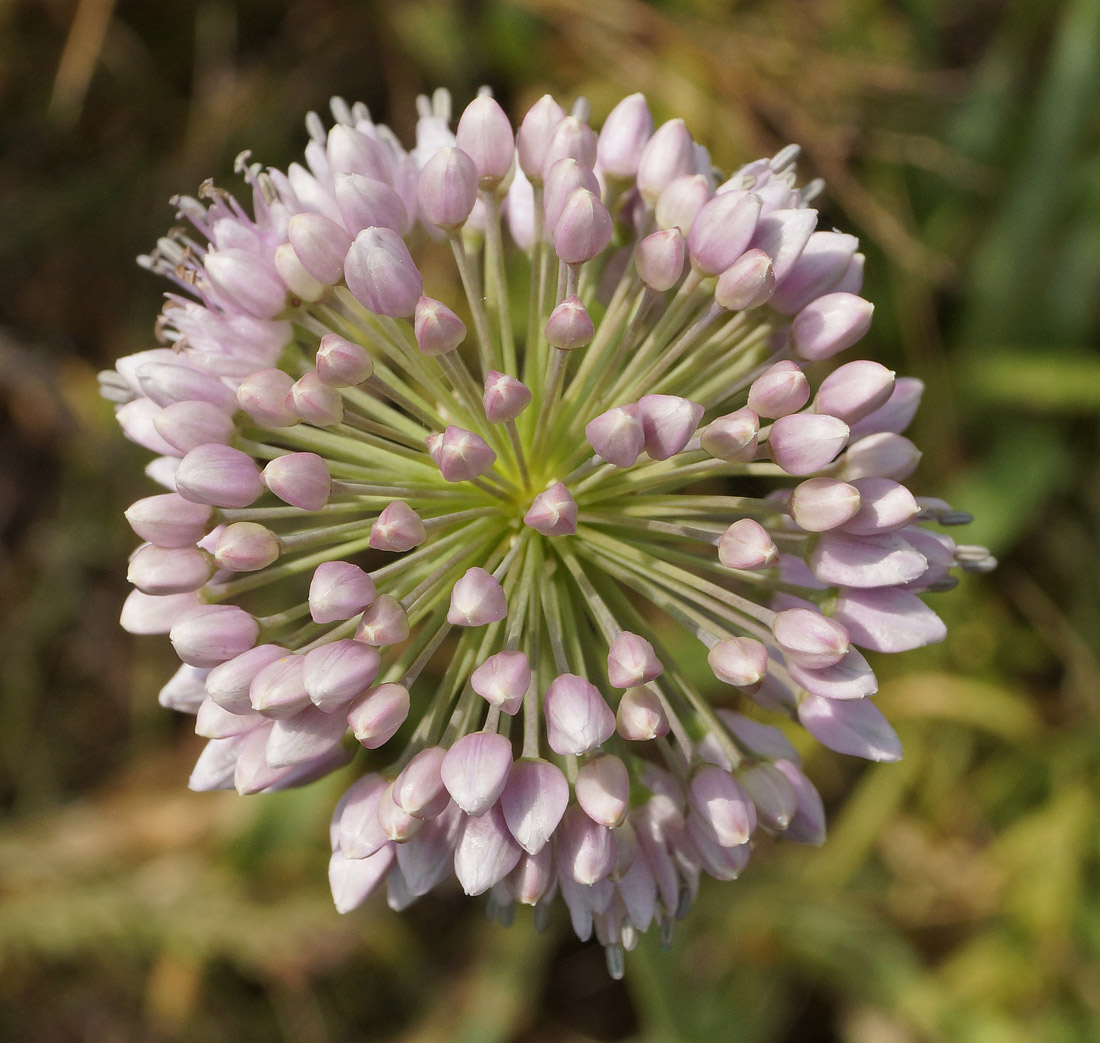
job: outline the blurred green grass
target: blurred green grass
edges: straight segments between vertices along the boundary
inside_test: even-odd
[[[1100,758],[1100,354],[1100,1],[778,0],[363,2],[13,0],[0,7],[0,380],[0,614],[0,1038],[18,1040],[352,1041],[785,1041],[1022,1043],[1100,1039],[1100,827],[1095,796]],[[143,454],[123,442],[94,387],[95,370],[147,345],[162,288],[132,264],[172,219],[166,199],[212,175],[230,184],[233,155],[245,146],[269,164],[286,164],[304,141],[300,117],[335,93],[363,100],[407,138],[417,92],[443,84],[462,100],[485,81],[515,112],[544,92],[588,96],[599,119],[623,93],[644,89],[659,119],[680,114],[725,167],[800,140],[806,174],[827,178],[827,221],[860,234],[867,253],[875,355],[929,385],[915,437],[926,453],[917,484],[978,516],[967,538],[990,544],[1003,566],[936,601],[953,631],[947,644],[883,664],[882,704],[906,742],[902,764],[868,767],[806,749],[808,768],[831,808],[831,838],[822,850],[763,849],[738,883],[706,886],[669,954],[648,938],[630,959],[624,987],[604,978],[600,953],[571,941],[561,921],[539,937],[522,916],[511,931],[483,922],[476,904],[445,893],[396,916],[378,902],[350,918],[335,917],[324,885],[325,823],[341,781],[251,801],[183,789],[197,741],[153,697],[172,664],[162,642],[129,640],[115,627],[131,537],[119,512],[143,491]]]

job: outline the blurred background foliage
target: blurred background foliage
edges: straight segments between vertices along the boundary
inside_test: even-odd
[[[38,1043],[78,1041],[580,1043],[587,1040],[875,1043],[1100,1040],[1100,553],[1100,352],[1100,0],[360,0],[2,0],[0,25],[0,801],[0,1038]],[[199,747],[186,722],[156,706],[155,692],[173,668],[166,641],[129,639],[116,628],[132,537],[119,512],[147,489],[142,452],[124,442],[95,390],[94,371],[150,343],[162,287],[132,264],[173,219],[166,199],[211,175],[230,185],[233,156],[245,146],[267,164],[286,165],[305,143],[301,115],[338,93],[364,102],[408,140],[417,93],[447,85],[460,105],[484,82],[516,114],[543,93],[590,97],[596,123],[624,93],[645,90],[658,119],[680,115],[727,169],[793,140],[804,145],[803,175],[827,178],[826,221],[860,234],[869,257],[867,294],[878,306],[868,350],[929,386],[915,436],[926,452],[916,484],[977,515],[969,539],[990,544],[1003,567],[936,600],[953,631],[947,644],[884,663],[880,702],[906,742],[901,764],[872,767],[807,748],[807,763],[831,810],[831,836],[824,849],[762,848],[737,884],[708,883],[668,954],[648,938],[628,960],[624,985],[607,980],[599,951],[572,941],[562,919],[540,936],[522,914],[511,931],[484,922],[479,905],[447,891],[395,916],[379,900],[347,918],[334,915],[325,884],[325,824],[343,779],[268,798],[187,793],[184,783]]]

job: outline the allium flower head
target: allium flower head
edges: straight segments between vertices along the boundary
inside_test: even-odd
[[[122,359],[103,380],[125,434],[157,455],[147,472],[161,487],[126,512],[139,538],[122,624],[133,633],[167,633],[184,664],[160,695],[163,704],[192,714],[208,743],[191,776],[191,788],[264,792],[304,783],[346,765],[359,747],[374,750],[333,813],[330,878],[337,909],[350,911],[382,884],[397,909],[452,877],[506,921],[517,902],[544,914],[560,894],[580,937],[597,936],[616,975],[639,933],[655,926],[666,939],[692,902],[701,872],[729,880],[743,869],[760,830],[815,844],[825,836],[821,803],[777,721],[801,725],[830,749],[880,761],[900,757],[898,738],[872,702],[877,681],[863,652],[891,653],[942,640],[945,627],[920,596],[952,585],[951,570],[991,567],[983,549],[957,546],[941,529],[967,519],[940,501],[916,500],[903,485],[920,455],[904,434],[922,388],[869,361],[849,361],[821,380],[815,363],[851,348],[869,328],[872,306],[859,296],[863,259],[852,236],[816,229],[815,184],[797,187],[794,148],[720,176],[680,119],[656,127],[640,94],[623,100],[597,135],[580,105],[571,115],[545,97],[515,127],[487,93],[470,104],[452,133],[449,96],[421,100],[416,146],[409,152],[361,106],[334,101],[332,128],[311,114],[304,162],[282,171],[239,160],[252,205],[210,185],[175,202],[189,229],[172,232],[143,263],[174,282],[157,329],[164,346]],[[518,308],[507,275],[523,269],[527,290]]]

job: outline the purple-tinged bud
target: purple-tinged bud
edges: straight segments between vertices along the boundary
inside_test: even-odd
[[[799,527],[810,532],[822,532],[842,525],[854,517],[860,509],[861,502],[859,489],[853,485],[832,478],[818,477],[803,482],[793,490],[788,502],[792,518]]]
[[[647,204],[653,206],[662,192],[677,177],[696,173],[696,156],[694,142],[682,119],[674,119],[665,123],[650,137],[641,154],[636,177],[637,186]]]
[[[521,381],[514,377],[490,369],[485,377],[483,403],[487,419],[492,423],[501,423],[516,419],[528,406],[532,397],[530,389]]]
[[[319,427],[334,426],[342,422],[344,410],[342,397],[338,389],[323,382],[316,371],[309,371],[292,384],[287,405],[304,421]]]
[[[767,672],[768,656],[767,649],[761,641],[747,637],[731,637],[719,641],[709,650],[707,660],[714,675],[723,682],[742,689],[750,689],[760,684]]]
[[[192,449],[181,461],[175,473],[176,491],[185,499],[195,503],[225,508],[245,508],[259,498],[263,491],[259,470],[252,458],[239,450],[220,444],[208,444]]]
[[[277,719],[271,728],[265,751],[265,759],[268,766],[273,768],[297,766],[324,756],[339,746],[346,731],[346,724],[340,716],[324,713],[313,707],[307,707],[290,719]]]
[[[189,665],[199,667],[213,667],[240,654],[253,646],[259,634],[259,623],[241,608],[231,605],[207,605],[199,607],[176,622],[169,632],[170,640],[179,658]]]
[[[383,509],[372,525],[370,535],[370,545],[373,549],[394,552],[404,552],[422,544],[427,538],[427,533],[423,522],[418,514],[402,501],[394,501]]]
[[[777,284],[784,280],[802,253],[817,223],[817,211],[809,208],[779,209],[763,214],[758,223],[750,246],[761,250],[771,257],[774,276]]]
[[[446,752],[442,747],[432,746],[421,750],[412,757],[395,779],[393,790],[393,801],[411,816],[423,819],[433,819],[442,813],[451,801],[441,775],[441,768]]]
[[[152,400],[145,398],[138,398],[127,402],[116,410],[116,417],[125,437],[155,454],[162,455],[178,456],[181,454],[157,432],[154,426],[154,418],[161,410]]]
[[[458,739],[445,754],[440,770],[443,782],[455,803],[469,815],[476,816],[483,814],[496,802],[503,792],[513,764],[511,743],[505,736],[492,732],[481,731],[467,734]]]
[[[701,447],[713,457],[730,462],[750,462],[756,455],[759,433],[759,416],[746,406],[734,412],[715,419],[703,431],[701,437]]]
[[[895,533],[883,533],[867,536],[857,536],[834,530],[819,536],[808,561],[815,578],[830,585],[864,588],[893,586],[921,579],[928,566],[928,559],[914,548],[902,535]]]
[[[789,662],[797,664],[808,669],[821,669],[834,665],[848,652],[850,645],[849,635],[842,625],[814,609],[795,608],[778,612],[772,621],[772,631],[777,644]]]
[[[817,298],[833,290],[848,269],[858,243],[854,236],[830,231],[815,231],[809,238],[797,261],[789,269],[785,277],[779,280],[770,304],[773,309],[784,315],[793,315]]]
[[[206,583],[213,572],[209,556],[195,547],[165,548],[149,544],[139,548],[130,559],[127,580],[145,594],[160,596],[196,591]]]
[[[389,228],[366,228],[356,237],[346,257],[344,267],[347,285],[353,296],[372,313],[393,318],[403,318],[413,315],[423,290],[423,281],[402,238]]]
[[[125,511],[125,516],[133,531],[142,539],[157,546],[167,548],[183,548],[195,544],[207,530],[211,515],[211,506],[204,504],[192,502],[174,493],[163,493],[138,500]]]
[[[366,858],[387,846],[387,839],[381,827],[377,812],[380,800],[387,788],[387,782],[377,773],[371,773],[356,780],[344,794],[337,806],[333,821],[333,846],[350,859],[358,860]]]
[[[346,228],[352,236],[369,227],[379,227],[388,228],[400,235],[406,234],[411,228],[410,216],[401,197],[392,186],[384,181],[353,173],[338,173],[334,179],[334,195]]]
[[[568,806],[556,833],[555,850],[560,873],[581,885],[591,885],[607,878],[615,867],[617,854],[615,837],[611,830],[590,818],[578,804]]]
[[[715,301],[723,308],[732,311],[747,311],[767,303],[774,292],[775,278],[771,260],[766,253],[758,249],[749,249],[719,276],[714,292]]]
[[[645,446],[645,437],[641,421],[637,417],[635,404],[621,407],[615,407],[588,422],[585,427],[586,439],[597,454],[606,461],[622,468],[633,466]]]
[[[386,683],[372,688],[354,701],[348,711],[347,720],[357,740],[368,749],[376,749],[382,746],[397,732],[408,716],[410,705],[409,691],[402,684]]]
[[[798,705],[798,717],[803,726],[823,745],[837,752],[881,762],[898,761],[902,755],[901,743],[896,733],[873,703],[867,699],[839,701],[808,694]]]
[[[890,432],[901,433],[909,426],[919,406],[924,387],[923,382],[915,378],[902,377],[896,380],[890,397],[884,405],[851,426],[853,434],[862,437],[869,434]]]
[[[550,684],[544,697],[544,710],[547,726],[547,742],[553,751],[562,755],[579,755],[597,748],[615,732],[615,717],[595,686],[586,679],[574,674],[565,673],[557,676]]]
[[[850,293],[831,293],[814,300],[797,313],[792,326],[792,337],[795,351],[800,357],[813,361],[827,359],[851,346],[863,337],[870,327],[874,306],[864,299]]]
[[[316,356],[316,377],[324,384],[333,388],[339,388],[356,386],[370,377],[374,369],[373,363],[365,348],[334,333],[326,333],[321,337]]]
[[[568,804],[569,796],[569,785],[561,769],[542,759],[520,759],[514,763],[499,801],[506,824],[517,843],[530,855],[535,855],[545,848],[558,826]]]
[[[708,275],[718,276],[738,260],[745,251],[754,233],[761,206],[760,198],[754,194],[734,190],[716,195],[702,207],[688,237],[688,245],[693,267]]]
[[[502,620],[506,617],[508,608],[505,594],[498,580],[484,569],[475,566],[469,569],[456,583],[452,590],[447,621],[453,625],[475,627]]]
[[[514,715],[522,704],[523,698],[531,683],[532,674],[526,654],[521,651],[502,651],[491,656],[471,673],[470,680],[472,689],[491,705],[510,715]]]
[[[600,184],[592,168],[582,164],[571,158],[564,158],[556,162],[546,174],[543,205],[544,211],[544,228],[551,234],[556,226],[566,202],[575,189],[585,188],[599,198],[600,192]]]
[[[203,668],[195,668],[182,663],[173,675],[161,688],[158,694],[158,704],[167,709],[172,709],[189,714],[196,714],[199,707],[208,701],[205,690],[205,680],[211,671]]]
[[[332,853],[329,865],[329,882],[336,911],[341,914],[350,912],[361,905],[376,889],[391,871],[397,845],[387,843],[372,855],[362,858],[347,858],[338,850]],[[379,826],[379,832],[385,842],[385,837]]]
[[[377,597],[364,612],[354,639],[376,647],[399,644],[408,638],[410,631],[410,625],[407,613],[398,601],[389,595],[384,594]]]
[[[546,150],[543,163],[542,176],[547,179],[553,165],[563,159],[572,159],[584,166],[592,169],[596,166],[597,148],[597,134],[587,123],[575,116],[569,115],[563,117],[555,126]]]
[[[553,242],[556,254],[566,264],[581,264],[598,256],[609,244],[613,231],[613,221],[607,209],[597,196],[586,189],[578,188],[569,195],[553,228]]]
[[[482,94],[471,101],[460,118],[456,131],[457,146],[467,153],[475,164],[480,186],[484,188],[494,188],[510,173],[515,157],[515,136],[507,116],[499,104],[491,96]]]
[[[370,576],[359,567],[346,561],[330,561],[318,565],[313,574],[308,595],[311,617],[315,623],[323,624],[352,618],[376,601],[376,590]]]
[[[464,817],[459,840],[454,852],[454,873],[465,893],[472,896],[484,893],[507,876],[518,863],[522,851],[511,835],[499,805],[494,805],[481,816]]]
[[[304,655],[303,681],[308,695],[313,704],[326,712],[337,711],[373,684],[380,666],[380,656],[375,649],[361,642],[343,639],[314,648]]]
[[[774,419],[794,413],[801,409],[809,399],[809,384],[799,364],[786,360],[774,364],[752,383],[749,390],[748,406],[761,417]]]
[[[545,332],[548,343],[553,347],[566,351],[574,350],[590,343],[594,334],[594,326],[587,310],[576,295],[570,295],[553,309],[545,328]]]
[[[248,250],[236,248],[209,250],[203,260],[203,268],[216,290],[230,298],[246,312],[259,319],[272,319],[284,309],[286,301],[286,288],[275,272],[257,263],[257,257]]]
[[[287,230],[287,236],[305,270],[318,281],[326,285],[334,285],[342,280],[344,259],[351,245],[351,238],[342,226],[320,214],[304,212],[296,214],[290,218]]]
[[[558,482],[536,496],[524,517],[524,523],[546,536],[574,535],[577,530],[577,504],[564,483]]]
[[[837,600],[833,617],[845,627],[853,643],[869,650],[888,653],[906,651],[940,642],[946,637],[946,628],[941,619],[913,593],[892,587],[875,589],[844,589]]]
[[[616,730],[622,738],[632,741],[645,741],[667,734],[670,728],[668,719],[660,699],[651,689],[644,687],[629,688],[621,697],[616,714]]]
[[[219,379],[186,365],[153,361],[140,365],[136,371],[137,382],[144,394],[159,406],[164,407],[183,402],[203,402],[217,407],[224,413],[231,414],[237,409],[236,393]]]
[[[746,792],[730,772],[716,765],[705,764],[693,774],[689,789],[689,802],[692,812],[699,817],[722,847],[731,848],[747,843],[756,826],[756,814],[754,805]]]
[[[450,308],[438,301],[422,295],[415,307],[414,329],[416,340],[421,353],[428,356],[441,355],[455,350],[462,342],[466,335],[466,326],[462,321]]]
[[[410,840],[424,825],[423,821],[410,815],[395,802],[393,795],[395,783],[390,783],[379,800],[378,813],[379,823],[384,833],[394,842],[401,843]],[[394,875],[389,878],[391,889],[393,886]],[[391,891],[391,904],[393,900]]]
[[[120,616],[120,624],[126,632],[136,635],[168,634],[174,625],[201,605],[195,592],[161,596],[148,595],[138,590],[133,590],[126,598]]]
[[[226,526],[219,535],[213,553],[215,562],[221,568],[237,572],[250,572],[264,568],[277,560],[281,552],[280,541],[274,533],[263,525],[253,522],[235,522]]]
[[[295,381],[289,374],[281,370],[271,368],[256,371],[245,378],[238,387],[237,398],[240,407],[252,417],[258,424],[269,427],[289,427],[298,423],[300,419],[288,399]]]
[[[158,434],[174,449],[182,455],[199,446],[216,443],[224,445],[228,443],[234,431],[233,419],[220,407],[204,401],[187,401],[174,403],[164,408],[153,417],[153,425]]]
[[[799,413],[779,418],[771,426],[768,438],[768,448],[773,460],[788,474],[800,476],[814,473],[832,462],[847,442],[850,428],[837,418],[820,414]]]
[[[321,300],[328,291],[329,287],[308,272],[290,242],[283,242],[275,249],[272,262],[280,278],[285,284],[292,297],[302,301],[311,303]]]
[[[379,141],[367,136],[348,124],[338,122],[329,130],[326,151],[329,170],[332,174],[354,172],[371,178],[388,179],[391,171],[391,166],[385,149]]]
[[[206,692],[210,699],[229,712],[242,715],[252,713],[253,709],[250,697],[250,687],[257,674],[266,666],[289,655],[289,651],[280,645],[264,644],[254,647],[211,669],[205,680]]]
[[[830,666],[818,669],[806,668],[793,661],[786,663],[792,683],[815,695],[834,700],[860,700],[874,695],[878,689],[877,678],[866,659],[856,649],[850,649],[838,662]]]
[[[652,645],[645,638],[625,630],[619,632],[610,645],[607,659],[609,683],[615,688],[627,689],[643,685],[654,680],[664,672],[664,667],[657,658]]]
[[[331,493],[332,483],[325,460],[316,454],[308,452],[286,454],[269,461],[263,470],[262,479],[267,488],[281,500],[304,511],[318,511],[326,504]]]
[[[643,397],[636,405],[636,415],[642,426],[645,450],[653,460],[666,460],[682,451],[692,439],[704,412],[704,406],[678,396],[651,394]]]
[[[852,484],[861,497],[861,507],[843,524],[844,531],[858,535],[867,535],[900,529],[911,522],[920,511],[920,506],[910,491],[904,486],[890,479],[875,477],[856,478]]]
[[[892,432],[882,432],[864,436],[853,442],[844,457],[843,466],[844,477],[853,481],[871,477],[886,478],[901,481],[908,477],[916,470],[922,454],[908,438]]]
[[[678,229],[685,237],[689,234],[696,218],[702,208],[711,197],[712,191],[706,177],[701,174],[676,176],[664,189],[656,201],[655,218],[658,229]]]
[[[290,717],[311,705],[304,683],[304,658],[298,654],[288,653],[264,666],[257,671],[250,685],[249,693],[252,709],[269,718]]]
[[[720,538],[718,545],[718,557],[722,565],[730,569],[751,570],[770,568],[778,562],[779,552],[768,532],[755,519],[743,518],[730,525]]]
[[[453,230],[462,226],[469,217],[477,199],[478,183],[478,172],[473,158],[460,148],[444,146],[434,153],[421,170],[417,185],[417,197],[422,217],[429,224],[445,230]]]
[[[785,830],[796,813],[798,801],[794,787],[784,774],[771,764],[761,762],[740,775],[739,782],[752,801],[760,824],[770,829]]]
[[[524,853],[507,880],[509,889],[516,902],[530,906],[536,906],[545,898],[552,895],[556,885],[556,865],[553,858],[553,852],[551,846],[545,846],[535,855]]]
[[[517,137],[517,156],[520,167],[532,183],[542,183],[546,157],[555,129],[564,117],[564,112],[555,100],[548,94],[543,96],[530,108],[522,121]]]
[[[437,449],[438,457],[433,456],[445,480],[456,483],[478,477],[490,469],[496,460],[496,454],[478,434],[453,426],[447,428]]]
[[[610,177],[626,179],[633,178],[637,172],[642,152],[653,133],[654,123],[645,98],[641,93],[635,93],[621,100],[608,115],[599,134],[597,144],[597,160],[602,170]]]
[[[575,783],[575,790],[578,804],[593,821],[609,828],[615,828],[623,822],[629,806],[630,782],[626,766],[617,756],[606,754],[594,758],[581,767]]]
[[[877,362],[865,360],[857,360],[843,365],[828,375],[822,382],[814,403],[814,411],[835,416],[851,425],[875,412],[889,400],[895,386],[895,374]]]
[[[678,228],[671,228],[650,234],[640,241],[635,252],[634,263],[640,279],[649,290],[662,293],[672,288],[680,279],[683,273],[686,248],[684,236]]]
[[[780,759],[775,762],[774,768],[782,773],[791,785],[796,797],[796,810],[786,828],[784,835],[785,839],[800,843],[819,845],[824,843],[826,832],[824,808],[819,794],[814,786],[796,766],[788,760]]]

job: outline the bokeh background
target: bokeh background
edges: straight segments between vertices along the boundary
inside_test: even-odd
[[[1100,1039],[1100,453],[1100,0],[361,0],[2,0],[0,19],[0,1039],[32,1043],[76,1041],[581,1043],[587,1041],[794,1043],[1014,1043]],[[156,706],[155,692],[174,667],[166,640],[129,638],[116,627],[132,537],[120,511],[150,489],[141,474],[145,453],[123,441],[93,379],[115,357],[148,347],[163,286],[132,263],[174,219],[167,198],[211,176],[230,186],[236,152],[284,167],[306,142],[301,117],[336,93],[362,101],[409,140],[416,94],[443,84],[462,105],[483,82],[516,114],[545,92],[590,98],[596,123],[623,94],[644,90],[659,120],[680,114],[726,169],[794,140],[804,145],[803,175],[827,178],[826,221],[860,235],[869,258],[866,293],[878,306],[867,350],[929,386],[914,437],[926,452],[915,485],[977,515],[967,540],[989,544],[1003,565],[935,601],[953,631],[947,644],[881,662],[881,704],[907,747],[902,763],[875,767],[809,748],[806,761],[831,810],[831,838],[820,851],[773,846],[735,884],[708,883],[668,954],[648,938],[628,959],[625,983],[608,981],[600,951],[572,940],[563,916],[539,936],[522,914],[510,930],[486,923],[479,904],[446,891],[397,916],[379,898],[348,918],[335,915],[326,889],[327,819],[343,780],[266,798],[188,793],[185,782],[199,745],[185,720]]]

